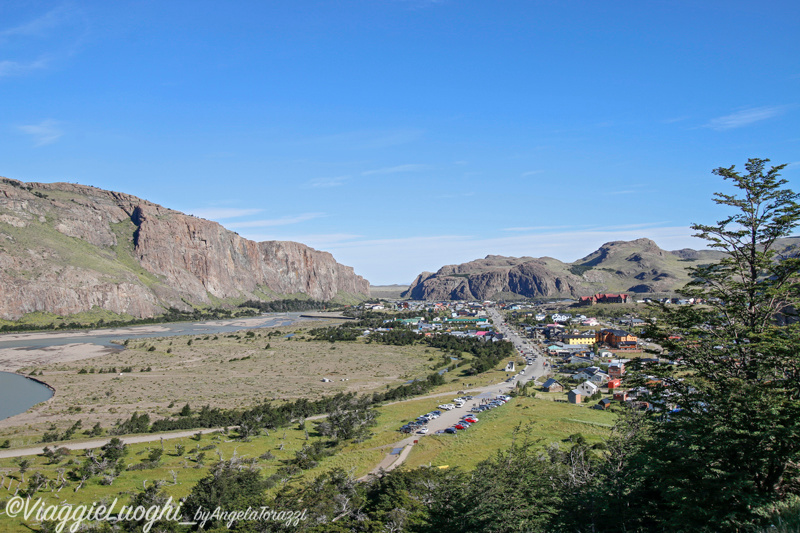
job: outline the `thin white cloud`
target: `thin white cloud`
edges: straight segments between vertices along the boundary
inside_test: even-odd
[[[517,227],[503,228],[503,231],[516,232],[547,231],[561,229],[576,228],[576,226],[535,226],[533,227]]]
[[[50,144],[58,140],[64,133],[57,127],[59,123],[56,120],[48,119],[36,124],[19,126],[19,130],[26,134],[30,135],[34,138],[35,146],[42,146]]]
[[[0,78],[14,76],[23,75],[29,72],[45,68],[49,65],[49,59],[41,58],[34,61],[26,62],[22,62],[7,60],[0,61]]]
[[[324,213],[306,213],[301,215],[291,216],[287,216],[276,219],[271,219],[248,221],[238,222],[226,224],[226,228],[250,228],[269,227],[291,225],[326,216]]]
[[[527,171],[522,173],[521,176],[522,177],[526,177],[539,174],[545,171],[541,170],[534,170],[532,171]]]
[[[609,191],[602,193],[605,195],[615,195],[632,194],[637,192],[638,191],[630,190],[620,190],[618,191]]]
[[[18,36],[30,36],[41,37],[47,34],[49,30],[60,25],[69,14],[65,5],[52,10],[33,20],[13,27],[0,30],[0,38],[4,38]]]
[[[263,211],[263,209],[255,208],[202,208],[188,211],[196,216],[212,220],[218,220],[236,218],[253,215]]]
[[[47,12],[39,17],[12,27],[0,28],[0,45],[11,44],[15,46],[0,46],[6,55],[13,50],[25,51],[26,57],[5,57],[0,60],[0,78],[23,75],[33,71],[44,69],[77,52],[88,33],[88,24],[81,8],[65,2],[61,6]]]
[[[357,239],[362,238],[362,235],[345,233],[317,234],[282,235],[251,233],[243,233],[242,236],[251,240],[258,242],[279,240],[277,241],[287,241],[298,242],[317,249],[325,249],[332,245]]]
[[[340,177],[324,178],[316,178],[311,180],[306,184],[306,188],[329,188],[341,186],[351,178],[348,176],[338,176]]]
[[[428,169],[430,165],[414,164],[406,164],[390,167],[386,167],[362,172],[362,175],[366,176],[371,175],[381,175],[398,173],[409,172],[416,172]]]
[[[435,271],[444,265],[464,262],[494,254],[517,257],[527,256],[538,257],[551,256],[565,262],[575,261],[591,253],[607,242],[645,237],[652,239],[664,250],[687,248],[701,249],[706,247],[706,242],[692,237],[692,230],[682,226],[641,229],[614,229],[577,230],[554,233],[500,236],[496,238],[478,238],[466,235],[446,235],[389,239],[356,240],[330,244],[323,248],[333,254],[337,261],[354,267],[356,273],[365,277],[373,284],[408,283],[423,271]]]
[[[784,114],[791,106],[764,106],[762,107],[750,108],[741,110],[728,115],[712,119],[705,126],[718,131],[721,131],[743,127]]]
[[[657,222],[641,223],[633,224],[629,224],[609,226],[604,226],[601,228],[598,227],[594,230],[605,230],[612,231],[623,230],[644,229],[657,227],[664,226],[670,222],[666,221],[659,221]]]

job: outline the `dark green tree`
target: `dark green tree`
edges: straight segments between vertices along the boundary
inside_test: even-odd
[[[322,435],[330,437],[335,441],[354,439],[360,441],[370,437],[370,428],[376,424],[375,420],[376,414],[375,410],[371,408],[369,397],[361,398],[352,398],[346,405],[340,406],[331,411],[325,419],[316,423],[316,429]]]
[[[264,479],[259,471],[236,460],[218,462],[212,466],[208,475],[196,484],[184,503],[183,516],[195,517],[200,509],[210,514],[218,507],[230,512],[260,507],[265,504],[264,491],[267,487]],[[195,528],[210,529],[216,527],[222,528],[225,524],[213,519],[205,524],[199,525]],[[245,528],[249,523],[234,524],[233,530]]]
[[[691,227],[715,249],[725,253],[719,262],[690,268],[693,281],[680,293],[701,303],[689,306],[665,307],[652,335],[658,334],[679,365],[676,371],[662,367],[645,370],[662,375],[664,386],[656,389],[653,402],[666,410],[678,408],[657,421],[644,465],[640,496],[654,505],[652,518],[670,530],[735,530],[764,522],[789,494],[798,491],[800,452],[800,330],[793,318],[800,299],[798,284],[800,261],[795,250],[782,247],[779,238],[790,236],[800,220],[799,196],[785,187],[786,181],[778,177],[783,165],[766,169],[767,160],[750,159],[745,166],[747,174],[740,174],[732,167],[713,170],[739,190],[735,194],[715,193],[715,203],[733,209],[731,214],[713,225],[696,224]]]
[[[157,510],[165,509],[169,501],[169,497],[162,488],[164,481],[155,481],[132,496],[129,505],[132,508],[140,507],[147,510],[154,509],[151,513],[151,518],[156,516]],[[120,523],[122,527],[123,531],[142,531],[146,529],[166,533],[178,530],[176,521],[163,519],[154,521],[150,524],[150,516],[139,520],[125,520]],[[176,505],[171,503],[170,508]]]
[[[102,446],[101,449],[103,458],[111,462],[115,462],[125,456],[127,452],[127,447],[122,440],[114,436],[109,442]]]
[[[463,491],[455,508],[456,512],[451,518],[450,531],[467,532],[526,532],[549,531],[548,525],[559,512],[566,476],[564,468],[560,463],[560,454],[573,452],[563,452],[553,446],[547,452],[540,450],[540,443],[526,440],[520,443],[515,443],[505,451],[499,451],[495,457],[479,464]],[[576,445],[573,459],[580,462],[588,459],[584,452],[586,446]],[[581,475],[576,476],[581,479],[571,488],[576,489],[585,482]]]

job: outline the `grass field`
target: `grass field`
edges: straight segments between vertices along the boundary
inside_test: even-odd
[[[317,325],[296,325],[218,335],[145,339],[129,342],[127,350],[119,353],[26,371],[44,371],[42,378],[58,390],[55,398],[40,408],[49,413],[51,426],[44,424],[6,429],[0,435],[15,447],[30,444],[53,426],[62,430],[81,418],[84,431],[100,420],[106,428],[117,418],[127,418],[135,409],[157,416],[175,414],[184,404],[241,407],[267,399],[313,398],[341,391],[369,392],[428,375],[441,360],[441,351],[423,346],[395,347],[360,341],[331,343],[310,340],[308,329]],[[165,441],[162,461],[154,468],[124,471],[111,485],[101,485],[99,478],[91,478],[79,492],[74,492],[75,480],[59,492],[46,489],[37,494],[53,503],[90,503],[118,498],[121,506],[149,480],[163,480],[166,492],[175,498],[185,497],[214,461],[234,456],[252,458],[265,476],[273,475],[307,443],[318,438],[312,421],[305,422],[308,434],[296,424],[260,435],[245,443],[235,439],[235,434],[204,435],[198,442],[190,437]],[[480,422],[458,435],[427,435],[414,446],[403,469],[431,465],[469,469],[511,443],[518,427],[546,445],[580,432],[590,443],[608,436],[615,414],[540,398],[518,397],[502,407],[479,415]],[[341,446],[335,455],[322,459],[316,467],[278,481],[277,491],[281,484],[307,481],[332,468],[343,468],[356,477],[364,476],[383,460],[392,445],[406,437],[397,431],[401,424],[435,408],[444,398],[424,397],[380,406],[371,439]],[[502,382],[507,374],[500,368],[475,376],[464,376],[467,365],[444,374],[446,382],[428,394],[451,393]],[[38,471],[53,481],[59,468],[68,471],[83,460],[83,452],[74,451],[58,464],[47,464],[45,457],[33,457],[26,478]],[[12,496],[21,476],[16,460],[0,460],[0,476],[6,477],[0,492],[0,503]],[[142,463],[151,449],[162,447],[159,442],[131,445],[124,462],[129,466]],[[0,515],[0,531],[30,531],[22,522]],[[200,452],[206,453],[202,464],[195,459]],[[185,446],[185,453],[178,455],[176,445]],[[332,383],[321,383],[322,376],[334,379]],[[459,357],[468,360],[469,353]]]
[[[511,443],[516,428],[529,429],[531,438],[542,440],[542,446],[567,439],[573,434],[580,433],[590,442],[596,442],[608,436],[615,414],[574,405],[519,396],[500,408],[479,414],[480,422],[456,435],[431,435],[421,438],[402,469],[431,465],[469,469]],[[268,436],[263,434],[246,443],[233,439],[233,435],[217,434],[204,436],[198,441],[188,438],[165,441],[161,464],[155,468],[123,472],[111,485],[101,485],[98,478],[91,478],[79,492],[74,492],[75,481],[56,494],[48,489],[37,494],[52,503],[64,502],[78,504],[119,498],[119,505],[127,503],[130,497],[142,488],[145,481],[164,480],[166,492],[176,498],[186,496],[196,482],[207,474],[209,465],[221,457],[226,460],[232,457],[255,458],[258,467],[265,476],[270,476],[308,442],[304,431],[295,424],[291,428],[274,430]],[[334,468],[343,468],[358,477],[367,473],[384,458],[390,446],[405,437],[396,430],[401,423],[433,409],[442,401],[435,399],[418,399],[381,406],[372,438],[360,443],[346,445],[333,456],[323,459],[317,467],[297,474],[285,482],[292,483],[306,481]],[[26,474],[26,480],[35,472],[40,472],[51,479],[57,478],[57,468],[70,469],[74,463],[82,461],[82,452],[76,451],[56,465],[49,465],[44,457],[29,458],[35,461]],[[5,475],[4,488],[0,488],[0,503],[12,495],[20,477],[19,468],[13,459],[0,460],[0,475]],[[161,448],[161,443],[132,444],[125,458],[125,464],[132,465],[142,462],[151,448]],[[0,515],[0,530],[12,533],[31,531],[19,520]],[[204,466],[199,467],[195,459],[201,448],[206,448]],[[310,439],[316,439],[313,422],[306,421]],[[176,444],[184,445],[186,451],[181,457],[176,452]],[[269,451],[272,458],[259,458]]]
[[[599,442],[608,436],[616,415],[607,411],[601,411],[576,405],[526,397],[517,397],[502,407],[478,414],[479,422],[468,429],[454,434],[434,435],[422,439],[412,450],[406,463],[407,468],[427,465],[457,467],[472,469],[476,465],[510,444],[516,428],[529,432],[532,439],[542,439],[543,445],[564,440],[571,435],[580,433],[590,442]]]

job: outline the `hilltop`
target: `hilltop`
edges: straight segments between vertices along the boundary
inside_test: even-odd
[[[550,257],[507,257],[494,255],[461,264],[444,266],[434,273],[426,272],[420,273],[402,297],[423,300],[471,300],[495,299],[499,295],[518,295],[524,297],[575,297],[608,292],[657,293],[673,292],[691,280],[685,268],[694,264],[715,262],[723,256],[721,251],[684,249],[673,251],[662,250],[653,240],[642,238],[631,241],[614,241],[603,244],[598,250],[572,263],[566,263]],[[781,244],[785,250],[794,249],[800,241],[797,237],[782,240]]]

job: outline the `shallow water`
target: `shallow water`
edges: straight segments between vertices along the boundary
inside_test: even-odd
[[[0,420],[7,418],[26,411],[33,406],[39,403],[47,400],[53,396],[53,391],[44,385],[20,375],[4,372],[0,372]]]

